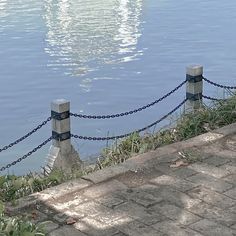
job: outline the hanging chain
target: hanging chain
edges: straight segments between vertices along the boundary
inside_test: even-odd
[[[160,102],[172,94],[180,88],[185,84],[187,80],[184,81],[168,93],[166,94],[162,97],[142,107],[138,108],[134,110],[129,111],[116,114],[108,115],[86,115],[71,113],[69,114],[72,116],[80,118],[95,119],[107,119],[120,117],[125,116],[139,112],[152,106]]]
[[[214,101],[224,101],[228,99],[221,99],[210,97],[211,96],[202,95],[203,98]]]
[[[0,168],[0,172],[1,172],[11,167],[12,166],[13,166],[25,159],[37,151],[44,146],[53,139],[52,138],[51,136],[50,138],[49,138],[35,148],[23,156],[9,164],[8,164],[5,166]]]
[[[77,138],[79,139],[95,141],[113,140],[127,137],[135,133],[139,133],[148,129],[154,126],[162,121],[170,115],[172,114],[182,106],[187,100],[188,99],[184,99],[182,102],[171,111],[162,117],[160,119],[145,127],[129,133],[121,135],[116,136],[104,137],[92,137],[82,136],[71,134],[71,137]]]
[[[221,85],[207,79],[208,78],[203,77],[203,81],[204,80],[208,83],[217,87],[227,89],[236,89],[236,86],[229,86]]]
[[[31,131],[25,135],[13,142],[8,145],[7,145],[2,148],[0,148],[0,154],[3,150],[4,151],[13,146],[19,143],[25,139],[30,136],[34,133],[40,129],[45,125],[51,120],[51,117],[48,117],[50,118],[46,118],[48,119],[44,121],[39,125]]]

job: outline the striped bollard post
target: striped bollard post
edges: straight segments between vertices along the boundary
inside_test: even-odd
[[[53,168],[58,168],[70,173],[73,168],[81,168],[81,161],[77,152],[74,148],[71,143],[70,120],[70,102],[63,99],[57,99],[52,102],[51,105],[52,129],[52,144],[50,148],[47,160],[47,164],[45,168],[50,171]]]
[[[188,99],[186,103],[186,112],[193,112],[199,109],[202,105],[202,101],[203,83],[202,79],[203,71],[203,66],[199,65],[191,65],[186,68],[186,77],[187,81],[186,86],[186,98]]]

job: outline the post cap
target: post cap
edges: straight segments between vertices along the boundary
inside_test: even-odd
[[[187,74],[191,76],[199,76],[203,74],[203,66],[201,65],[190,65],[186,67],[186,74]]]
[[[56,112],[59,113],[65,112],[70,110],[70,102],[64,99],[55,99],[57,100],[53,100],[51,104],[51,110]]]

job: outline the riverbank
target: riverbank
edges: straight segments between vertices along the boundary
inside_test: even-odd
[[[229,98],[230,99],[217,101],[209,105],[203,105],[196,113],[183,114],[179,116],[175,124],[167,129],[154,133],[147,133],[143,136],[136,133],[120,141],[116,141],[112,146],[105,148],[97,159],[97,162],[93,165],[85,166],[83,170],[73,170],[71,174],[66,174],[60,170],[54,170],[48,175],[46,172],[44,176],[31,173],[25,176],[0,176],[0,185],[1,189],[0,194],[0,200],[4,202],[7,201],[12,201],[15,205],[15,200],[19,198],[59,184],[70,180],[75,179],[87,174],[106,167],[119,164],[136,155],[144,153],[172,143],[183,141],[196,136],[224,126],[236,122],[236,96],[234,95]]]
[[[213,104],[209,107],[204,106],[194,114],[185,114],[180,117],[174,127],[159,132],[155,134],[147,134],[142,137],[137,134],[134,134],[130,137],[121,141],[120,143],[116,143],[111,147],[104,149],[96,164],[93,168],[89,168],[82,171],[75,170],[71,175],[65,175],[62,171],[56,170],[54,171],[48,176],[38,178],[31,174],[31,175],[19,177],[13,176],[0,176],[0,183],[1,187],[0,196],[0,200],[4,202],[10,202],[14,205],[18,204],[17,199],[21,197],[26,196],[34,192],[37,192],[69,180],[75,179],[95,171],[109,166],[113,166],[122,163],[126,160],[135,155],[141,154],[153,150],[160,150],[159,148],[165,145],[185,140],[203,133],[222,127],[222,126],[236,122],[236,100],[235,96],[233,96],[225,101],[220,101]],[[200,161],[199,156],[189,151],[187,152],[183,152],[179,162],[172,164],[180,167],[189,165],[192,163]]]

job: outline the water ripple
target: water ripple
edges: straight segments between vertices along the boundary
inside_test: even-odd
[[[78,76],[85,74],[89,71],[94,70],[102,64],[107,63],[117,63],[130,61],[142,54],[136,50],[136,46],[141,35],[140,23],[140,19],[142,12],[142,0],[112,0],[108,1],[90,0],[85,2],[81,0],[77,1],[61,0],[54,1],[50,0],[45,0],[44,18],[47,26],[47,33],[46,38],[47,46],[44,50],[53,58],[47,65],[51,67],[67,67],[71,74]],[[92,68],[88,66],[89,61],[96,61]]]

